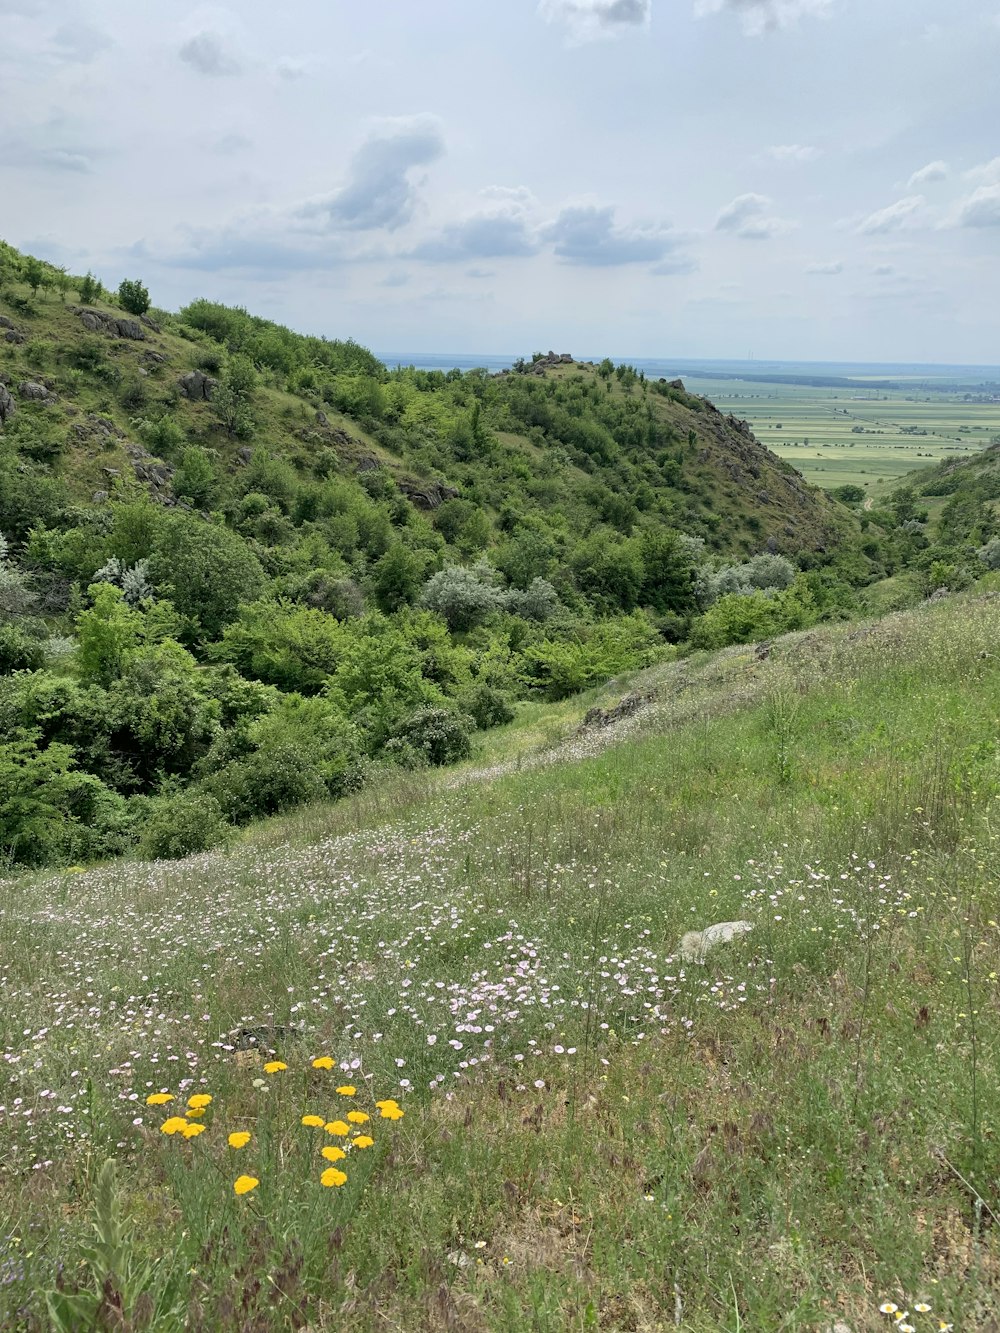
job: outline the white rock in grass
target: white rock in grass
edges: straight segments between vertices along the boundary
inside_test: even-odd
[[[733,921],[715,924],[700,931],[692,931],[685,934],[680,943],[680,953],[683,960],[688,963],[704,962],[706,955],[716,946],[727,943],[739,936],[750,932],[754,929],[753,924],[745,921]]]

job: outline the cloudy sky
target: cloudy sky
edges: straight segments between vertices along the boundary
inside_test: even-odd
[[[139,275],[159,305],[175,307],[199,295],[239,304],[307,331],[357,338],[380,351],[514,352],[551,347],[587,355],[997,362],[1000,338],[1000,0],[700,0],[292,0],[201,5],[181,0],[0,0],[0,237],[79,272],[90,267],[108,284]]]

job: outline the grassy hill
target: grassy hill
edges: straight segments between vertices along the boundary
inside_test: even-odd
[[[1000,967],[997,591],[984,588],[876,622],[814,627],[759,649],[738,646],[655,666],[600,693],[522,705],[516,724],[487,734],[476,760],[447,772],[400,772],[348,799],[254,827],[230,854],[39,875],[0,884],[4,994],[4,1325],[12,1327],[101,1327],[413,1330],[816,1330],[893,1328],[888,1302],[916,1329],[988,1330],[1000,1308],[997,978]],[[679,949],[685,933],[735,919],[754,929],[693,963]],[[645,706],[611,714],[626,689]]]
[[[523,700],[566,697],[603,679],[672,656],[684,642],[706,647],[762,637],[850,613],[863,586],[882,574],[879,551],[850,510],[809,485],[756,441],[748,428],[674,382],[649,382],[628,365],[584,365],[542,354],[500,376],[388,369],[355,342],[302,336],[241,310],[197,300],[177,314],[147,309],[142,283],[126,283],[112,298],[91,275],[77,279],[0,245],[0,728],[0,855],[10,863],[87,861],[134,850],[165,856],[210,848],[246,822],[382,779],[385,769],[460,758]]]

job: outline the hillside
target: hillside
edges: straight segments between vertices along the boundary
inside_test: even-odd
[[[655,666],[610,690],[558,703],[526,703],[515,726],[490,733],[477,760],[449,773],[398,773],[344,801],[257,826],[234,851],[173,863],[127,863],[0,882],[4,958],[4,1210],[8,1220],[0,1324],[29,1329],[125,1325],[157,1330],[401,1329],[421,1333],[786,1329],[812,1333],[893,1327],[886,1305],[916,1330],[989,1330],[1000,1306],[997,976],[1000,971],[996,751],[1000,606],[995,587],[871,623],[816,627],[757,649],[740,646]],[[737,919],[754,928],[695,962],[681,952],[686,934]],[[610,721],[625,688],[645,705]]]
[[[458,555],[491,548],[501,535],[542,512],[557,539],[607,526],[628,537],[645,519],[669,522],[728,554],[823,549],[850,529],[842,511],[757,442],[744,422],[722,417],[707,400],[686,394],[680,381],[647,383],[631,371],[541,358],[517,373],[497,377],[387,370],[359,346],[304,337],[206,302],[196,302],[179,316],[130,317],[104,300],[82,306],[52,292],[22,298],[11,283],[0,301],[3,321],[2,367],[13,389],[13,406],[31,419],[21,453],[63,483],[74,503],[93,504],[138,485],[166,504],[183,496],[174,483],[183,443],[211,449],[217,474],[212,499],[247,490],[244,477],[250,453],[271,454],[294,467],[300,486],[333,475],[354,482],[369,471],[384,470],[391,490],[426,513],[455,498],[473,504],[490,522],[462,536],[461,505],[439,529]],[[221,421],[207,397],[228,354],[248,355],[257,370],[252,430]],[[18,385],[37,383],[46,394],[23,400]],[[169,413],[174,435],[149,428]]]
[[[865,554],[858,519],[762,448],[747,428],[674,382],[648,382],[631,367],[540,354],[499,376],[388,369],[357,343],[302,336],[238,309],[197,300],[177,314],[151,310],[141,281],[125,282],[113,299],[90,274],[78,279],[0,247],[0,716],[0,855],[10,862],[83,861],[133,851],[172,856],[216,845],[245,822],[380,779],[388,766],[417,767],[461,758],[525,699],[566,697],[599,681],[673,655],[686,642],[708,648],[841,617],[857,605],[856,590],[880,575],[879,554]]]

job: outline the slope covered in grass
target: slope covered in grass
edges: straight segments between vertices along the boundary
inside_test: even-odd
[[[492,733],[466,770],[402,775],[344,801],[253,828],[233,854],[9,880],[2,888],[6,1256],[0,1299],[29,1327],[45,1327],[41,1293],[100,1291],[100,1261],[81,1262],[101,1162],[116,1160],[118,1202],[104,1179],[105,1210],[127,1228],[104,1301],[156,1312],[152,1328],[690,1330],[880,1328],[879,1303],[892,1302],[919,1328],[987,1329],[1000,1298],[996,1016],[1000,942],[997,751],[1000,601],[984,592],[859,626],[818,627],[758,651],[740,647],[655,668],[628,684],[651,703],[620,723],[579,731],[583,709],[622,694],[524,708],[516,727]],[[755,930],[699,964],[684,964],[677,947],[685,931],[739,918]],[[212,1097],[196,1138],[159,1130],[194,1093]],[[237,1196],[239,1175],[259,1182]]]

